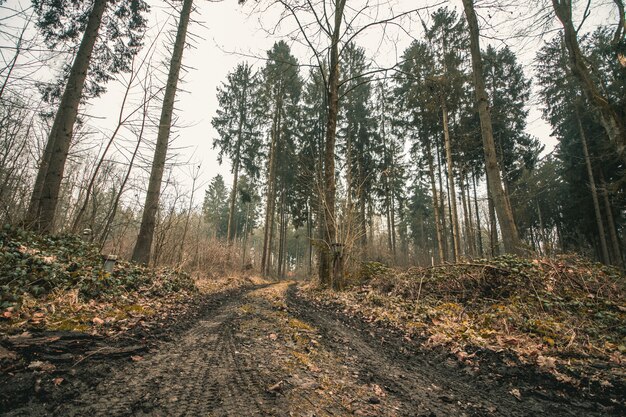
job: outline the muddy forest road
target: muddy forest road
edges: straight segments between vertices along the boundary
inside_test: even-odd
[[[418,344],[328,308],[320,308],[298,295],[296,285],[288,282],[244,289],[216,299],[206,305],[194,323],[174,336],[167,337],[140,358],[119,360],[108,373],[76,386],[72,395],[55,397],[47,402],[25,404],[8,412],[9,416],[57,415],[62,416],[443,416],[590,416],[611,414],[610,410],[553,386],[549,379],[531,371],[518,368],[513,372],[495,363],[477,370],[458,363],[449,356],[420,348]]]

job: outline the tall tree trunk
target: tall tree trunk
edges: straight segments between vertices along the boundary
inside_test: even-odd
[[[280,105],[277,101],[271,134],[268,177],[267,184],[266,211],[264,230],[264,239],[261,263],[261,270],[263,275],[267,276],[269,273],[269,266],[271,262],[272,231],[276,196],[276,172],[277,146],[279,141],[280,129]]]
[[[439,262],[445,262],[446,259],[443,238],[442,224],[440,220],[440,214],[438,196],[435,177],[433,158],[431,150],[430,141],[427,141],[427,145],[426,147],[429,170],[429,174],[433,199],[433,205],[434,217],[436,233]]]
[[[465,192],[466,190],[465,172],[462,172],[460,179],[460,187],[462,203],[463,211],[463,216],[465,227],[464,226],[465,235],[466,249],[469,254],[473,256],[475,254],[474,247],[473,243],[474,241],[472,233],[471,214],[468,207],[468,199]]]
[[[478,240],[478,252],[481,258],[484,256],[484,250],[483,246],[481,225],[480,218],[477,195],[476,176],[475,172],[472,173],[473,187],[473,191],[474,203],[476,222],[476,232]]]
[[[610,259],[606,237],[597,192],[593,171],[587,144],[586,137],[580,118],[578,108],[576,108],[576,119],[584,155],[587,172],[589,179],[589,184],[591,192],[598,231],[598,236],[600,244],[602,260],[606,264],[610,264]]]
[[[449,193],[452,229],[453,257],[455,263],[459,261],[461,253],[460,248],[459,223],[456,196],[456,191],[453,168],[452,149],[448,123],[448,113],[445,99],[441,98],[441,107],[446,157],[449,189]]]
[[[156,216],[159,204],[162,180],[170,137],[170,133],[176,95],[189,21],[193,6],[193,0],[184,0],[178,25],[164,96],[155,150],[141,224],[136,244],[133,251],[132,260],[138,263],[149,264],[156,223]]]
[[[613,258],[612,262],[614,265],[624,269],[624,262],[622,257],[620,245],[616,229],[611,202],[610,201],[607,188],[602,170],[600,170],[600,189],[603,197],[606,214],[607,224],[611,241],[611,246],[612,250],[611,253]]]
[[[343,251],[337,240],[337,220],[335,216],[335,195],[336,191],[335,174],[335,147],[337,120],[339,105],[339,43],[341,32],[341,26],[346,0],[337,0],[335,4],[333,31],[330,38],[330,60],[328,82],[328,107],[324,156],[324,217],[323,224],[325,241],[329,245],[320,252],[320,280],[323,286],[331,286],[336,289],[340,287],[343,274]]]
[[[495,208],[493,198],[491,193],[488,188],[488,206],[489,212],[490,234],[490,248],[491,256],[494,257],[499,255],[498,230],[498,226],[496,216]]]
[[[500,225],[505,251],[511,253],[521,253],[522,249],[512,212],[505,199],[500,172],[498,167],[491,118],[483,73],[483,67],[480,47],[478,23],[473,4],[473,0],[462,0],[470,32],[470,45],[476,97],[481,127],[482,135],[488,186],[493,198]]]
[[[391,195],[391,227],[390,231],[392,244],[392,252],[394,263],[396,260],[397,255],[396,242],[396,231],[395,208],[395,197],[392,188]]]
[[[250,219],[251,215],[250,213],[251,203],[246,203],[246,218],[244,228],[244,235],[242,241],[242,267],[246,267],[246,258],[247,246],[249,235]]]
[[[539,245],[538,244],[540,254],[544,254],[549,257],[550,251],[549,246],[545,232],[545,227],[542,214],[539,203],[538,201],[536,205],[537,207],[537,211],[539,223],[541,241]],[[541,244],[543,242],[543,250]]]
[[[361,171],[359,174],[361,187],[360,185],[359,190],[359,221],[361,238],[360,239],[360,244],[364,254],[367,250],[368,238],[368,230],[367,226],[368,220],[366,215],[366,211],[367,201],[365,192],[362,187],[362,184],[364,184],[364,179]]]
[[[313,223],[311,202],[309,196],[309,200],[307,202],[307,231],[308,243],[307,266],[307,275],[311,275],[312,273],[313,244]]]
[[[280,192],[279,212],[279,216],[278,251],[277,270],[277,274],[278,278],[283,278],[283,263],[285,248],[285,242],[284,238],[285,232],[285,190],[283,185]]]
[[[438,176],[439,188],[439,204],[441,227],[442,237],[442,241],[444,250],[445,260],[447,260],[449,255],[448,248],[448,238],[446,218],[446,211],[445,196],[443,184],[443,176],[441,164],[441,154],[439,146],[439,142],[437,139],[435,142],[436,147],[437,163]]]
[[[239,171],[239,158],[237,157],[234,162],[233,175],[233,184],[231,192],[229,209],[229,213],[227,227],[227,241],[229,245],[232,244],[233,226],[234,220],[234,216],[236,205],[237,191]]]
[[[77,53],[53,123],[39,168],[31,198],[25,224],[32,229],[44,232],[52,232],[54,227],[54,221],[61,183],[77,117],[78,110],[94,47],[98,37],[98,33],[107,4],[107,0],[95,0]]]
[[[603,96],[592,76],[580,47],[577,37],[577,30],[574,26],[572,19],[572,0],[552,0],[553,7],[557,17],[561,22],[564,29],[564,41],[569,53],[569,57],[572,73],[578,79],[587,98],[597,110],[600,116],[601,122],[609,138],[616,148],[618,153],[622,158],[626,158],[626,123],[624,120],[613,107],[607,97]],[[621,11],[623,14],[623,3],[619,0],[615,3],[621,6]],[[620,23],[623,24],[623,17],[620,17]]]

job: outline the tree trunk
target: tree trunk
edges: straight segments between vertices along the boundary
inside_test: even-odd
[[[164,97],[153,161],[139,234],[133,251],[132,260],[138,263],[149,264],[154,231],[156,226],[156,216],[159,205],[161,186],[169,142],[172,119],[184,48],[186,40],[187,30],[194,0],[184,0],[178,25],[176,37],[172,55]]]
[[[570,63],[573,75],[578,79],[587,98],[597,110],[600,116],[601,122],[609,138],[616,148],[618,153],[622,158],[626,158],[626,124],[622,116],[618,114],[609,101],[607,97],[603,96],[600,90],[596,84],[586,63],[586,60],[580,48],[577,37],[577,32],[572,20],[572,4],[571,0],[552,0],[553,7],[557,17],[561,22],[564,29],[564,40],[569,53]],[[623,17],[621,21],[623,24]]]
[[[463,172],[460,177],[460,188],[462,203],[464,224],[465,224],[464,230],[465,238],[465,247],[467,252],[472,256],[475,254],[474,247],[473,243],[474,241],[472,234],[471,215],[468,208],[468,200],[465,193],[466,189],[465,173]]]
[[[476,176],[474,172],[472,173],[473,185],[473,191],[474,203],[476,222],[476,232],[478,240],[478,252],[481,258],[484,256],[484,251],[482,237],[482,233],[481,226],[479,209],[478,205],[476,181]]]
[[[426,147],[429,169],[429,174],[433,199],[433,206],[437,243],[439,262],[445,262],[446,259],[443,241],[443,237],[442,224],[440,220],[440,215],[438,197],[434,169],[433,158],[431,150],[430,141],[427,141],[427,145]]]
[[[462,0],[470,32],[470,45],[476,97],[481,127],[482,135],[488,186],[493,198],[501,229],[504,247],[506,252],[518,254],[522,252],[521,244],[512,213],[505,199],[500,172],[498,167],[491,118],[489,110],[488,97],[486,93],[479,37],[479,28],[472,0]]]
[[[537,211],[539,223],[541,241],[539,245],[538,245],[540,254],[545,254],[545,256],[550,256],[550,251],[549,246],[545,232],[545,227],[542,214],[539,203],[538,201],[536,205],[537,207]],[[543,249],[541,244],[541,243],[543,243]]]
[[[269,265],[271,262],[271,248],[272,232],[276,193],[276,169],[277,147],[280,131],[280,107],[277,101],[275,112],[271,134],[268,177],[267,184],[266,211],[264,230],[264,239],[261,263],[261,273],[266,276],[269,274]]]
[[[336,191],[335,174],[335,147],[337,120],[339,105],[338,89],[339,85],[339,41],[341,33],[341,26],[346,0],[337,0],[335,5],[334,26],[331,36],[329,73],[328,80],[328,109],[326,131],[326,138],[324,154],[324,219],[323,224],[325,240],[329,247],[320,250],[320,281],[323,286],[331,286],[336,289],[340,287],[343,274],[343,255],[337,239],[337,225],[335,215],[335,195]]]
[[[454,261],[458,263],[461,253],[460,248],[459,224],[456,197],[456,191],[453,168],[453,164],[451,146],[451,140],[449,132],[447,107],[444,99],[442,97],[441,102],[442,117],[444,136],[444,140],[446,156],[450,203],[452,230],[453,256]]]
[[[107,0],[95,0],[77,54],[73,63],[65,89],[60,102],[39,168],[25,221],[26,226],[36,230],[48,233],[53,231],[54,221],[61,183],[67,158],[84,86],[93,50],[98,37],[98,33],[107,4]]]
[[[607,242],[601,213],[593,171],[587,145],[586,136],[581,122],[579,113],[577,107],[576,112],[576,117],[582,146],[584,155],[592,198],[598,231],[598,237],[600,242],[601,254],[604,263],[608,265],[610,261]]]
[[[231,193],[229,209],[229,214],[227,226],[227,241],[229,245],[232,244],[233,226],[232,228],[233,222],[235,209],[236,205],[237,189],[238,184],[239,164],[240,163],[239,158],[236,158],[234,162],[233,177],[233,183]]]
[[[488,188],[488,206],[489,212],[490,234],[490,248],[491,256],[494,257],[499,255],[499,250],[497,221],[496,216],[495,208],[492,195]]]
[[[448,260],[448,238],[446,218],[446,207],[444,194],[443,179],[443,175],[441,165],[441,154],[439,146],[439,142],[437,139],[435,142],[436,147],[437,163],[438,174],[439,190],[439,205],[441,226],[443,249],[444,247],[444,260]]]
[[[611,245],[612,249],[611,253],[613,258],[612,262],[614,265],[624,269],[624,265],[619,240],[617,235],[613,212],[608,193],[603,173],[600,169],[600,181],[601,185],[600,189],[603,197],[606,214],[607,224],[611,241]]]

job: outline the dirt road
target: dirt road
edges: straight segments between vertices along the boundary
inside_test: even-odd
[[[577,394],[529,368],[504,366],[498,358],[477,368],[461,364],[444,354],[427,350],[390,332],[345,316],[331,308],[321,308],[298,296],[296,286],[288,282],[252,288],[216,298],[202,308],[200,315],[191,323],[160,341],[146,354],[116,360],[103,371],[95,361],[74,372],[68,368],[57,394],[44,395],[42,400],[20,403],[4,414],[11,416],[57,415],[62,416],[341,416],[350,415],[373,416],[587,416],[620,414],[612,405],[577,398]]]

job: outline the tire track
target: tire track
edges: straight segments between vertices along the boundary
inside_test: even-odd
[[[511,381],[496,381],[469,375],[456,362],[451,363],[436,354],[421,350],[404,342],[401,337],[377,329],[372,326],[347,317],[340,313],[319,307],[296,295],[296,289],[293,285],[288,292],[288,307],[291,314],[317,328],[323,336],[322,342],[329,350],[343,355],[344,361],[357,370],[360,379],[365,382],[378,384],[391,396],[396,398],[402,405],[399,415],[406,416],[514,416],[518,417],[541,415],[566,416],[596,416],[607,415],[601,411],[578,405],[573,401],[565,404],[540,398],[536,396],[525,396],[522,402],[509,393]],[[397,415],[391,412],[384,415]]]
[[[62,416],[110,416],[114,417],[137,416],[246,416],[276,415],[270,403],[272,398],[265,393],[265,383],[252,363],[241,359],[236,349],[237,345],[232,330],[237,327],[237,308],[242,304],[241,297],[236,297],[201,319],[190,329],[181,335],[180,340],[173,342],[166,342],[159,346],[155,353],[116,371],[94,388],[82,394],[71,403],[58,408],[54,414]]]

